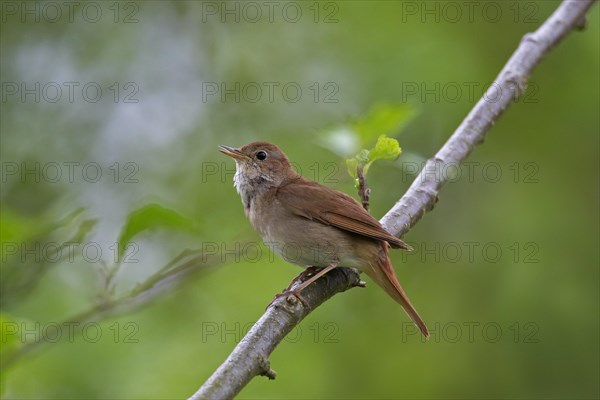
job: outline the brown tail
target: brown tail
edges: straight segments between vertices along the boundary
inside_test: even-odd
[[[364,271],[397,302],[399,303],[407,314],[416,325],[424,336],[425,338],[429,338],[429,333],[425,324],[411,303],[408,297],[400,285],[397,278],[393,267],[389,258],[387,245],[383,245],[380,255],[378,265],[371,265],[371,271]]]

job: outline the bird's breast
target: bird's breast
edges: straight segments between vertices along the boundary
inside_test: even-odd
[[[352,267],[362,269],[364,262],[356,247],[357,241],[375,244],[375,242],[363,240],[350,233],[328,225],[296,215],[284,207],[275,199],[269,201],[263,198],[258,197],[252,202],[249,213],[249,219],[254,228],[261,236],[266,246],[270,248],[274,253],[288,262],[306,267],[311,266],[324,267],[333,263],[337,263],[341,266]]]

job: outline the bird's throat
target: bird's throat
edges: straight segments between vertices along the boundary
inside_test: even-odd
[[[234,176],[234,185],[240,196],[246,213],[248,213],[256,197],[261,195],[262,193],[271,188],[272,184],[271,180],[267,177],[261,174],[256,174],[250,175],[238,168]]]

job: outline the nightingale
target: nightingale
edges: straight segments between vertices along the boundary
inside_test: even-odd
[[[307,179],[295,172],[286,156],[276,145],[266,142],[252,142],[238,149],[222,145],[218,149],[235,160],[236,166],[234,185],[241,197],[245,213],[254,229],[260,234],[266,245],[283,259],[306,268],[313,267],[320,268],[319,272],[303,283],[294,292],[297,296],[304,287],[338,266],[355,268],[366,274],[401,306],[425,337],[429,336],[428,330],[399,283],[388,253],[388,247],[409,250],[410,246],[391,234],[354,199],[350,196]]]

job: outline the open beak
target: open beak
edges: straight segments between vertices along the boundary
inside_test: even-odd
[[[221,152],[226,155],[236,159],[248,159],[249,157],[241,152],[240,150],[227,146],[223,145],[219,145],[218,147],[220,152]]]

